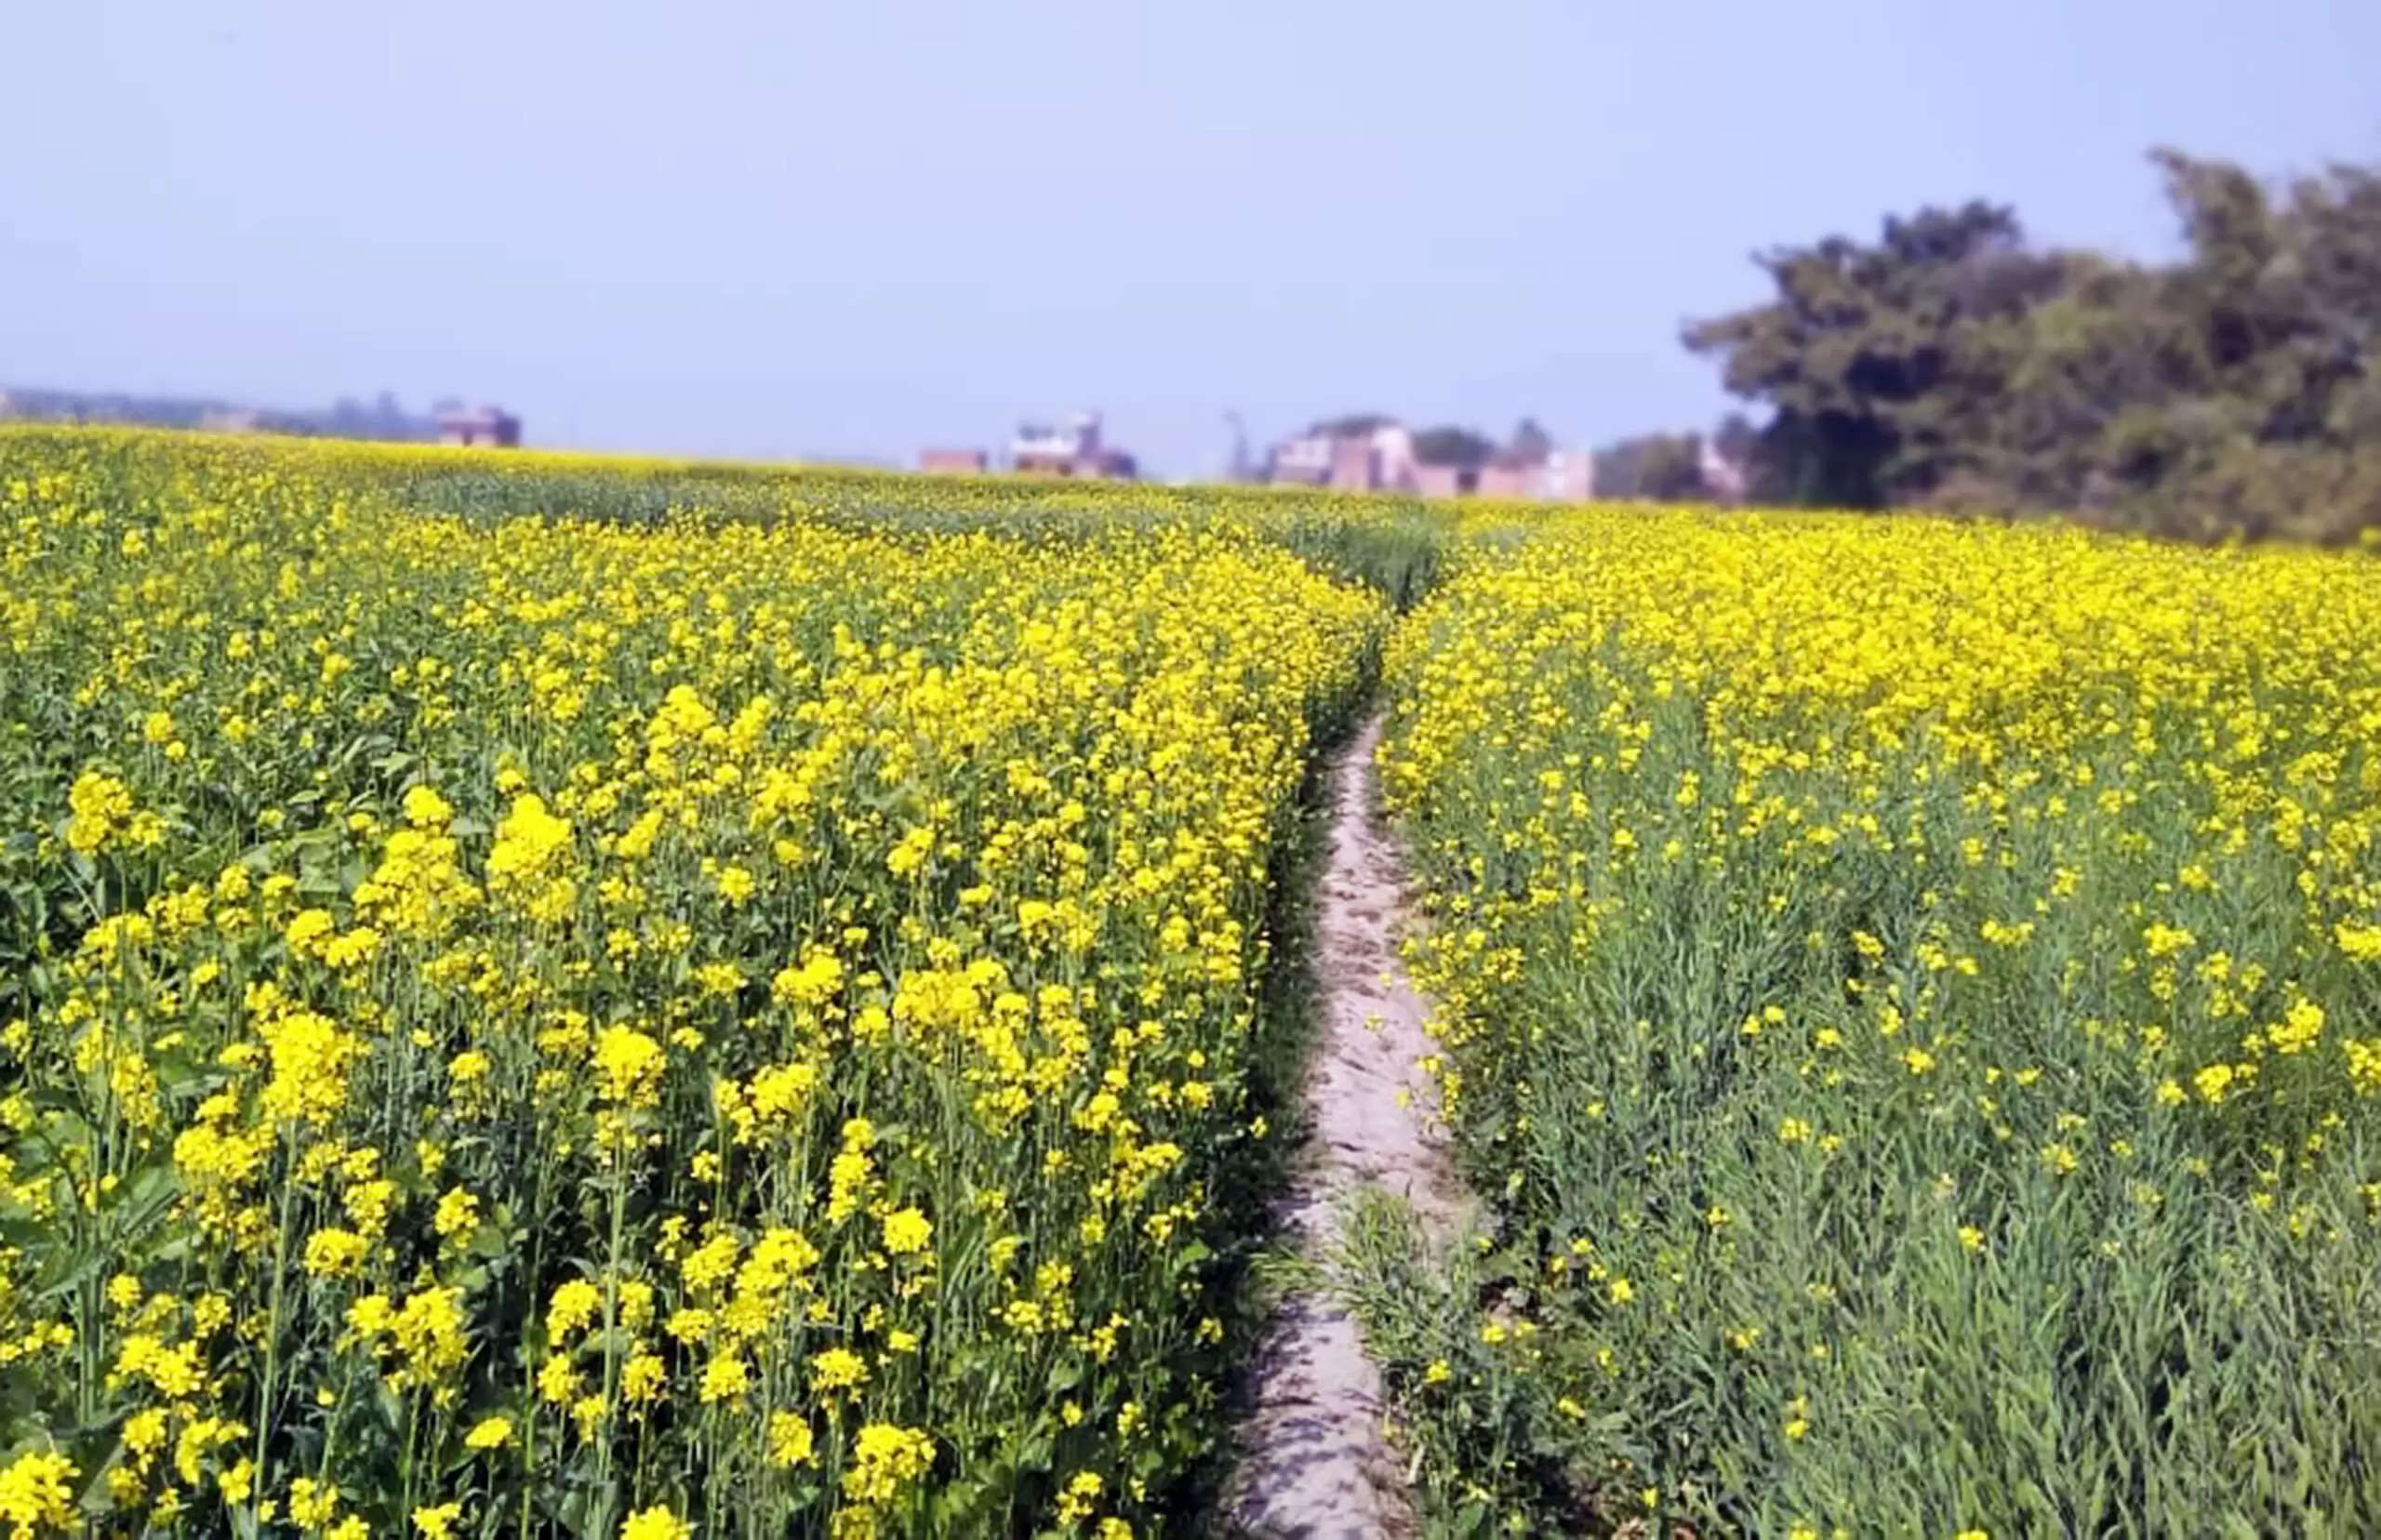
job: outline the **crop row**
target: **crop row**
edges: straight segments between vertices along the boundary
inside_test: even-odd
[[[1755,1534],[2364,1533],[2381,1514],[2381,563],[2295,551],[2198,550],[1927,519],[1596,514],[1473,563],[1410,617],[1392,647],[1384,784],[1430,895],[1413,962],[1443,1008],[1442,1086],[1474,1180],[1498,1211],[1481,1249],[1438,1265],[1389,1214],[1372,1214],[1356,1248],[1370,1330],[1403,1401],[1439,1516],[1455,1530],[1647,1521]]]
[[[1132,1533],[1208,1454],[1230,1300],[1221,1265],[1250,1222],[1227,1177],[1268,1135],[1251,1082],[1275,864],[1292,835],[1310,740],[1350,704],[1387,618],[1384,603],[1222,519],[1195,529],[1095,522],[1059,541],[986,532],[961,509],[938,528],[874,531],[823,518],[495,519],[424,511],[386,488],[386,452],[34,434],[0,446],[0,1017],[7,1041],[0,1412],[16,1459],[0,1477],[0,1513],[31,1533],[88,1520],[113,1533],[512,1534]]]

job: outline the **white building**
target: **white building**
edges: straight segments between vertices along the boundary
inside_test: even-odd
[[[1061,427],[1031,422],[1020,424],[1010,444],[1009,456],[1013,469],[1019,472],[1074,477],[1129,479],[1137,468],[1133,456],[1103,444],[1100,414],[1082,411],[1068,418]]]
[[[1278,443],[1270,452],[1268,479],[1278,485],[1301,485],[1353,491],[1410,490],[1416,484],[1412,433],[1401,423],[1384,420],[1319,427]]]

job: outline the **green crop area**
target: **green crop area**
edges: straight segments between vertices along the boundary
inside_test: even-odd
[[[2381,562],[2359,551],[2175,545],[2055,524],[1652,507],[1443,509],[1397,498],[1035,484],[68,430],[0,431],[0,1521],[31,1535],[833,1536],[1195,1533],[1224,1480],[1279,1178],[1297,1148],[1318,765],[1361,720],[1386,724],[1373,776],[1414,889],[1403,949],[1438,1036],[1412,1116],[1442,1122],[1478,1204],[1462,1234],[1434,1239],[1385,1192],[1356,1194],[1315,1277],[1356,1309],[1419,1526],[1435,1534],[2367,1534],[2381,1520]]]

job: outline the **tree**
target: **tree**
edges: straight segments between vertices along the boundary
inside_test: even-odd
[[[1379,428],[1392,424],[1397,419],[1386,414],[1361,412],[1318,421],[1309,431],[1310,434],[1326,437],[1351,437],[1370,434]]]
[[[1542,464],[1556,447],[1553,439],[1534,418],[1524,417],[1515,428],[1507,452],[1519,462],[1529,464]]]
[[[1712,433],[1713,448],[1722,458],[1740,466],[1749,464],[1757,449],[1761,432],[1743,413],[1732,412],[1724,416]]]
[[[1494,442],[1475,431],[1453,425],[1443,425],[1418,431],[1413,436],[1413,449],[1416,459],[1425,465],[1456,467],[1474,471],[1485,463],[1496,450]]]
[[[1774,408],[1756,457],[1762,484],[1793,501],[1870,508],[1932,490],[1955,466],[1957,401],[1993,387],[1969,371],[1968,332],[2011,318],[2057,284],[2057,259],[2028,252],[2014,211],[1977,200],[1953,211],[1929,207],[1908,219],[1887,218],[1875,246],[1835,235],[1807,248],[1781,248],[1758,259],[1777,291],[1771,303],[1688,325],[1683,339],[1693,351],[1720,355],[1728,389]]]
[[[1595,452],[1593,462],[1596,493],[1599,498],[1624,500],[1641,499],[1666,502],[1700,501],[1711,496],[1702,472],[1702,439],[1696,433],[1672,434],[1656,432],[1629,438]]]
[[[1759,258],[1776,290],[1770,302],[1687,326],[1686,345],[1720,359],[1728,388],[1772,409],[1751,445],[1753,497],[1863,508],[1910,502],[2082,511],[2113,523],[2205,535],[2222,529],[2343,536],[2381,519],[2381,167],[2341,166],[2272,189],[2235,165],[2163,149],[2152,154],[2189,246],[2184,259],[2162,267],[2028,246],[2013,211],[1980,202],[1885,220],[1873,245],[1838,236]]]

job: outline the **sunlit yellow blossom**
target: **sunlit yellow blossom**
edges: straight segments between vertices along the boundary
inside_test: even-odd
[[[465,1437],[465,1446],[476,1452],[502,1448],[512,1440],[513,1421],[508,1416],[495,1415],[485,1418],[473,1425]]]
[[[861,1427],[854,1441],[852,1463],[841,1480],[845,1493],[856,1501],[875,1504],[888,1503],[924,1474],[934,1461],[933,1440],[922,1430],[873,1422]]]
[[[768,1459],[771,1465],[783,1468],[809,1463],[813,1455],[814,1443],[812,1427],[807,1418],[791,1412],[780,1411],[772,1414],[768,1422],[767,1438]]]
[[[13,1540],[29,1540],[48,1531],[73,1532],[80,1524],[73,1506],[72,1484],[80,1474],[78,1467],[65,1455],[52,1451],[30,1451],[18,1455],[0,1473],[0,1520],[10,1524]]]
[[[931,1241],[932,1226],[924,1215],[914,1208],[906,1208],[886,1215],[883,1222],[883,1240],[886,1252],[898,1255],[912,1254],[924,1250]]]
[[[694,1531],[691,1522],[679,1517],[665,1506],[653,1506],[632,1514],[621,1527],[619,1540],[691,1540]]]

